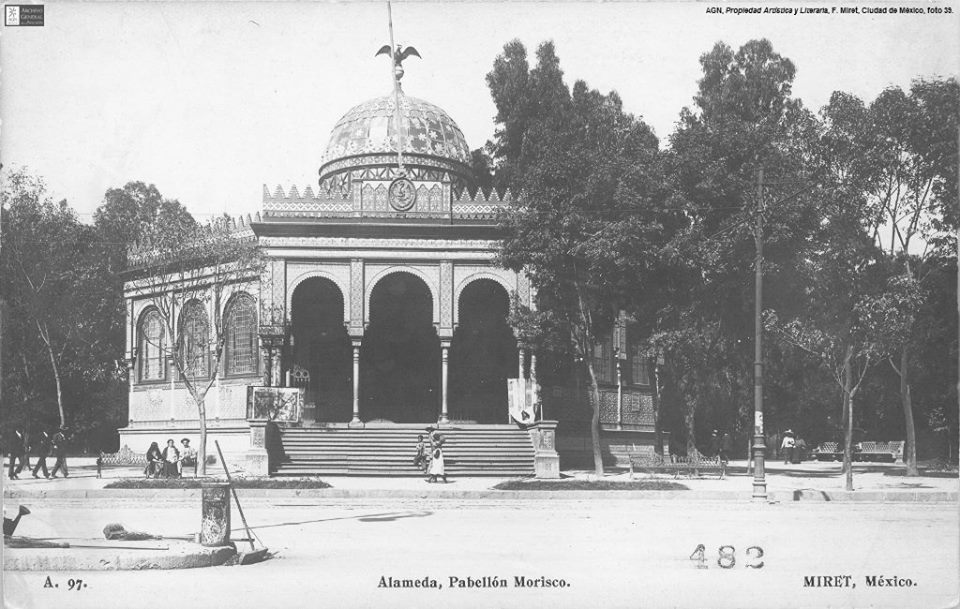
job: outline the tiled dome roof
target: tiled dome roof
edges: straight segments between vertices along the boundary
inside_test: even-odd
[[[367,101],[352,108],[340,119],[332,130],[323,160],[324,164],[339,159],[356,155],[396,153],[395,114],[395,99],[392,94]],[[460,129],[450,116],[442,108],[422,100],[401,94],[400,99],[401,119],[403,123],[403,154],[416,154],[443,158],[466,164],[470,163],[470,150]]]

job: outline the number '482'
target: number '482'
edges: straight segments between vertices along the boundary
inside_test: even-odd
[[[729,569],[734,568],[737,562],[736,557],[736,551],[734,547],[730,545],[723,545],[718,548],[717,564],[720,568]],[[744,567],[758,569],[763,567],[764,563],[761,559],[764,555],[763,549],[758,546],[750,546],[745,550],[746,556]],[[704,544],[699,544],[688,559],[697,561],[695,567],[705,569],[709,567],[705,552],[705,548]]]

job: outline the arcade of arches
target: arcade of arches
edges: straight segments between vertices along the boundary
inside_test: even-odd
[[[317,276],[300,282],[292,294],[290,363],[299,373],[294,383],[304,386],[307,417],[322,425],[351,422],[429,423],[447,418],[454,422],[507,423],[507,378],[517,373],[518,350],[515,338],[507,323],[509,296],[501,284],[489,279],[476,279],[462,289],[459,300],[459,323],[451,339],[441,340],[432,321],[433,302],[429,287],[418,276],[401,271],[388,274],[377,282],[370,295],[370,319],[361,340],[351,339],[344,324],[344,296],[334,282]]]

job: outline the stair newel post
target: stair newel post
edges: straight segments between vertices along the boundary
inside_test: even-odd
[[[559,456],[556,449],[556,430],[558,422],[554,420],[541,420],[527,428],[535,450],[534,459],[535,477],[539,479],[560,479],[559,462]]]
[[[268,421],[265,419],[251,419],[247,419],[250,427],[250,445],[246,453],[246,470],[248,475],[259,476],[268,476],[270,467],[269,460],[269,455],[266,449],[266,438]]]

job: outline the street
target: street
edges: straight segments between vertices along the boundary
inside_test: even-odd
[[[946,607],[957,605],[958,525],[955,505],[798,503],[767,505],[734,502],[615,500],[604,501],[408,500],[316,500],[285,498],[270,506],[265,499],[245,502],[247,520],[277,557],[258,565],[174,571],[114,572],[12,572],[5,574],[6,607],[110,608],[158,604],[189,607],[410,607],[430,604],[457,607]],[[18,533],[31,536],[98,537],[104,524],[118,521],[129,529],[171,536],[193,534],[199,526],[199,506],[176,502],[146,503],[136,500],[100,501],[93,505],[79,501],[36,501]],[[706,570],[689,557],[703,543]],[[233,509],[234,537],[244,537],[238,513]],[[69,592],[67,581],[81,578],[87,587]],[[726,569],[717,565],[719,547],[734,546],[724,550]],[[45,588],[48,575],[59,588]]]

